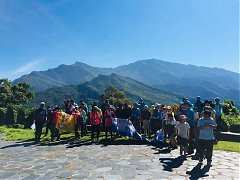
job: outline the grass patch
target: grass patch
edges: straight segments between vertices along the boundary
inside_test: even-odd
[[[31,129],[27,129],[15,128],[4,126],[0,126],[0,134],[2,134],[2,139],[6,140],[7,141],[11,141],[24,140],[28,140],[33,139],[34,135],[34,131]]]
[[[238,142],[221,141],[220,141],[219,141],[217,145],[214,145],[214,149],[216,150],[220,150],[234,152],[240,152],[240,143]]]
[[[30,129],[26,129],[18,128],[14,127],[0,126],[0,138],[7,141],[21,141],[30,140],[34,140],[34,130]],[[47,136],[44,136],[46,130],[47,129],[43,128],[43,133],[41,139],[41,144],[45,144],[49,142],[51,140],[50,133],[51,135],[50,130]],[[62,132],[61,135],[61,139],[68,140],[73,139],[75,136],[75,134],[73,133]],[[81,138],[82,141],[90,141],[91,139],[91,135],[89,134]],[[104,135],[103,131],[100,135],[100,140],[102,140]]]

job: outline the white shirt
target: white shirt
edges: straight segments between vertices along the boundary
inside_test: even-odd
[[[188,123],[186,122],[182,123],[178,122],[176,126],[177,131],[178,135],[179,136],[186,139],[189,139],[189,131],[190,127]]]
[[[164,119],[165,126],[166,125],[174,125],[175,126],[177,121],[176,120],[174,117],[170,118],[166,117],[166,119]]]

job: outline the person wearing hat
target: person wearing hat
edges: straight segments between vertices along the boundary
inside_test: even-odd
[[[180,106],[180,109],[178,113],[177,114],[178,120],[180,115],[186,115],[187,117],[187,121],[190,126],[189,141],[189,154],[193,154],[194,152],[194,137],[196,133],[195,130],[196,132],[196,127],[195,114],[192,108],[192,104],[188,101],[183,102]]]
[[[213,149],[213,145],[215,140],[214,131],[215,128],[216,130],[217,125],[215,121],[211,116],[211,111],[207,110],[205,110],[204,113],[203,118],[201,118],[198,122],[197,126],[199,130],[198,144],[199,152],[199,164],[202,165],[204,156],[206,157],[207,161],[207,166],[211,166]]]
[[[34,117],[35,127],[36,125],[35,134],[35,142],[39,142],[41,138],[42,132],[43,127],[47,120],[47,111],[45,107],[45,102],[41,102],[40,105],[40,106],[35,112]]]
[[[177,134],[177,139],[178,143],[180,146],[180,154],[182,157],[183,153],[185,157],[188,151],[188,145],[189,135],[190,127],[188,123],[186,122],[187,120],[187,116],[185,115],[180,115],[179,120],[179,124],[178,122],[176,126]]]
[[[165,119],[163,121],[163,127],[165,138],[169,139],[170,143],[169,141],[169,147],[173,149],[177,148],[176,147],[176,143],[175,138],[176,133],[175,132],[176,120],[174,116],[174,113],[172,111],[171,106],[167,106],[166,108],[167,112]]]

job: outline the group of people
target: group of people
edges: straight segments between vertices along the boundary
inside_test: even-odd
[[[195,155],[199,160],[200,165],[203,161],[204,157],[206,157],[208,165],[211,165],[213,148],[213,145],[215,141],[215,129],[217,128],[217,124],[221,121],[222,110],[222,106],[219,98],[215,98],[214,101],[207,100],[203,102],[200,97],[197,97],[193,105],[187,98],[183,98],[182,102],[177,106],[171,106],[160,104],[156,104],[149,107],[142,98],[132,105],[126,104],[112,104],[107,100],[103,103],[99,104],[93,103],[90,109],[87,104],[82,101],[77,105],[73,100],[66,100],[62,109],[58,106],[45,108],[45,102],[40,103],[40,108],[36,110],[34,121],[36,125],[35,136],[36,141],[39,142],[41,137],[43,127],[45,123],[47,128],[46,134],[50,128],[52,141],[60,139],[60,133],[55,120],[58,113],[57,112],[64,110],[65,113],[75,116],[77,120],[75,126],[75,138],[79,139],[88,133],[88,126],[91,130],[91,137],[92,141],[99,141],[99,136],[101,131],[105,131],[105,138],[108,139],[108,133],[110,133],[110,139],[111,141],[113,136],[112,127],[112,122],[114,118],[127,119],[131,121],[137,132],[150,139],[161,129],[164,133],[165,143],[168,143],[169,147],[173,149],[180,145],[180,155],[193,154],[196,148],[196,153]]]

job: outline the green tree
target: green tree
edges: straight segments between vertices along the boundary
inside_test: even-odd
[[[1,108],[0,109],[0,124],[4,124],[5,118],[5,109]]]
[[[7,109],[5,119],[5,123],[3,124],[10,125],[11,125],[15,123],[15,115],[13,106],[8,106]]]
[[[22,124],[23,126],[26,120],[26,116],[25,109],[23,108],[19,108],[17,112],[17,124]]]
[[[21,83],[14,85],[8,80],[6,79],[0,79],[0,107],[5,107],[14,105],[18,105],[26,103],[33,98],[33,94],[30,90],[30,86],[29,85],[25,83]]]
[[[131,101],[129,99],[125,97],[125,94],[121,91],[120,91],[116,88],[112,86],[111,86],[107,88],[106,88],[104,92],[103,98],[106,100],[108,100],[114,104],[121,104],[126,103],[131,104]]]
[[[24,123],[24,128],[30,128],[33,123],[34,119],[33,121],[34,117],[34,112],[33,109],[30,113],[29,111],[29,114],[28,114]]]
[[[6,79],[0,79],[0,105],[1,107],[5,107],[11,102],[12,92],[12,87],[11,82]]]
[[[223,110],[224,114],[229,115],[240,115],[240,113],[238,109],[237,108],[236,106],[235,108],[234,102],[229,100],[224,100],[223,106]]]

